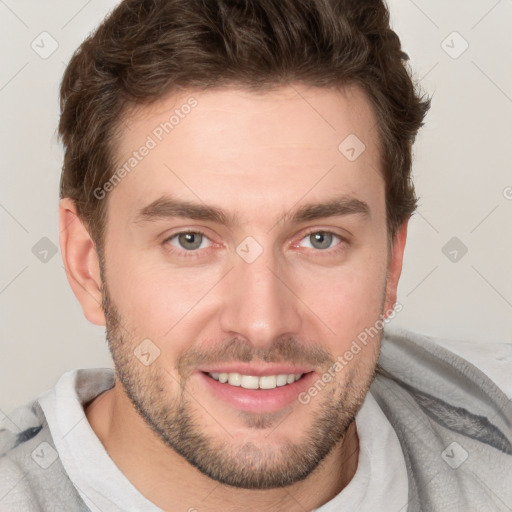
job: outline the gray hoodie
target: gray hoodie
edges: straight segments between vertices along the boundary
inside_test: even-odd
[[[473,512],[512,511],[512,402],[484,373],[464,359],[440,346],[424,335],[401,329],[385,328],[376,375],[369,389],[394,429],[401,445],[407,468],[409,501],[403,511],[416,512]],[[8,429],[0,430],[0,494],[0,512],[35,511],[89,511],[64,469],[58,456],[53,457],[54,445],[43,411],[37,400],[26,406],[16,422],[25,428],[17,434]],[[45,471],[32,462],[38,458],[49,464]],[[22,503],[18,509],[2,508],[2,503]]]

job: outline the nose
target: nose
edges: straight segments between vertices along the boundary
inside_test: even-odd
[[[235,257],[234,267],[223,282],[223,304],[220,317],[221,329],[227,335],[233,335],[245,337],[255,348],[264,348],[268,346],[278,337],[300,334],[301,324],[301,317],[299,311],[300,301],[293,289],[293,281],[285,262],[278,262],[274,255],[265,250],[254,262],[248,263],[241,258]]]

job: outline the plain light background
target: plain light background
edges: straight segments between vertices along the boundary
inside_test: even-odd
[[[433,96],[431,111],[415,145],[414,177],[421,206],[410,222],[404,267],[398,297],[403,309],[392,323],[433,336],[455,340],[451,345],[457,352],[474,342],[473,359],[485,366],[490,358],[499,364],[502,376],[512,369],[512,78],[511,0],[394,0],[389,2],[393,24],[409,57],[415,78],[425,92]],[[0,126],[1,144],[0,231],[2,238],[0,274],[0,421],[7,412],[53,386],[62,373],[73,368],[112,366],[103,328],[88,324],[67,282],[58,247],[57,205],[62,151],[57,139],[59,82],[70,55],[118,1],[88,0],[47,1],[23,0],[0,0]]]

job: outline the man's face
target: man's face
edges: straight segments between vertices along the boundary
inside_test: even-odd
[[[374,373],[380,346],[379,334],[326,384],[317,382],[365,328],[371,327],[394,302],[394,291],[386,290],[389,261],[386,226],[384,182],[381,174],[375,120],[365,96],[358,90],[299,89],[289,87],[263,94],[227,89],[176,95],[151,106],[132,111],[117,147],[117,163],[120,168],[137,151],[127,174],[108,196],[108,218],[105,241],[104,298],[108,337],[118,377],[136,409],[161,439],[207,475],[226,484],[250,488],[267,488],[290,484],[307,476],[339,442],[362,404]],[[297,398],[316,384],[320,391],[305,404]],[[179,109],[168,134],[161,126]],[[331,209],[303,207],[331,203]],[[354,135],[367,147],[358,157],[361,148]]]

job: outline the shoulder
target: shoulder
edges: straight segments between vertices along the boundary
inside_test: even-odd
[[[473,387],[477,387],[484,393],[489,394],[501,401],[509,402],[512,397],[512,381],[510,377],[512,370],[512,343],[498,343],[474,342],[437,337],[394,326],[387,326],[384,332],[382,347],[382,362],[396,375],[411,383],[420,384],[442,391],[440,386],[467,385],[470,381]]]
[[[54,445],[51,433],[40,405],[36,401],[30,405],[21,417],[28,418],[37,418],[39,424],[35,426],[29,426],[13,436],[7,429],[1,429],[0,434],[4,451],[0,455],[0,512],[18,510],[28,511],[71,510],[68,506],[73,505],[73,510],[88,510],[83,503],[67,474],[62,464],[58,453]]]
[[[19,466],[5,455],[0,457],[0,511],[6,511],[21,510],[29,512],[40,512],[37,499],[31,488],[30,484],[27,480],[25,474]]]
[[[32,486],[30,475],[30,465],[26,457],[26,448],[33,445],[35,439],[40,433],[43,438],[43,422],[37,413],[33,403],[19,408],[11,413],[12,419],[4,420],[0,433],[0,511],[20,510],[37,512],[41,510],[37,497]],[[23,430],[16,431],[15,425],[19,426]]]
[[[512,343],[500,342],[468,341],[444,338],[434,338],[429,336],[428,338],[441,347],[457,355],[473,365],[481,371],[488,377],[506,394],[509,399],[512,399]]]
[[[492,506],[495,502],[512,503],[512,489],[510,485],[512,470],[512,402],[492,376],[480,369],[477,359],[473,363],[445,347],[449,343],[438,343],[435,338],[403,329],[393,328],[385,332],[375,378],[371,386],[371,391],[396,432],[402,447],[410,481],[411,503],[417,505],[428,502],[439,504],[439,510],[446,509],[446,496],[461,510],[495,510]]]

